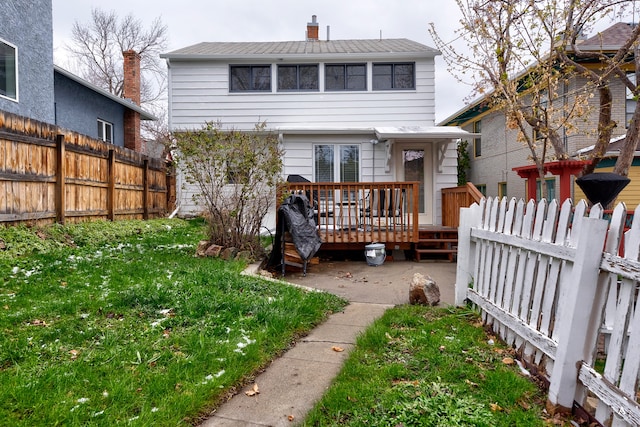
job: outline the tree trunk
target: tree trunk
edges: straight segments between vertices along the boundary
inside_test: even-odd
[[[612,133],[616,123],[611,119],[612,115],[612,96],[611,91],[608,85],[602,85],[598,87],[599,99],[599,103],[600,107],[598,121],[598,137],[590,159],[593,160],[583,168],[582,175],[592,174],[596,166],[602,158],[606,151],[610,142]]]

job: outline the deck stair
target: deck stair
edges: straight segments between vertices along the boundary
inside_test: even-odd
[[[458,242],[458,230],[454,227],[429,227],[427,228],[420,228],[418,241],[414,247],[415,259],[418,261],[429,258],[432,255],[445,254],[451,263],[456,259]]]

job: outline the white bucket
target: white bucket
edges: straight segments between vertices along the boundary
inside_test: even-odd
[[[377,266],[382,265],[386,258],[386,252],[385,245],[380,243],[373,243],[365,246],[365,255],[368,266]]]

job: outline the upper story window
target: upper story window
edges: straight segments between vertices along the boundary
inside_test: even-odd
[[[113,143],[113,124],[103,120],[99,119],[97,121],[98,139],[109,143]]]
[[[625,116],[626,128],[629,127],[631,120],[635,112],[636,105],[637,101],[633,93],[626,87],[626,97],[625,110],[626,118]],[[635,73],[627,73],[627,77],[634,83],[636,79]]]
[[[366,90],[366,64],[325,64],[325,91],[362,91]]]
[[[0,96],[8,98],[17,101],[18,97],[18,79],[17,56],[17,47],[10,44],[0,39]]]
[[[481,137],[479,136],[474,138],[474,157],[481,157],[482,153]],[[476,133],[480,134],[481,132],[481,121],[477,121],[473,123],[473,132]]]
[[[411,89],[415,89],[415,67],[414,63],[374,63],[372,68],[373,86],[373,90]]]
[[[258,91],[271,91],[271,65],[232,65],[230,68],[230,91],[233,92]]]
[[[311,65],[278,65],[278,91],[319,91],[319,68],[317,64],[313,64]]]

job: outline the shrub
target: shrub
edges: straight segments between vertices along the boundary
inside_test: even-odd
[[[174,136],[177,152],[177,165],[184,173],[186,182],[197,186],[200,191],[195,197],[196,202],[202,205],[208,225],[209,238],[214,244],[250,251],[257,256],[261,249],[259,238],[262,222],[269,209],[275,201],[275,189],[281,180],[282,162],[282,151],[276,135],[266,130],[266,122],[256,124],[254,131],[223,130],[220,123],[207,122],[200,130],[176,132]]]

